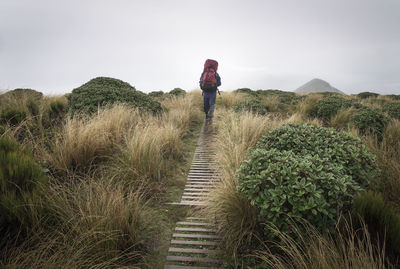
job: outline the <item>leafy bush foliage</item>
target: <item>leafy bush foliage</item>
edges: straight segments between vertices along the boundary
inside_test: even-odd
[[[28,227],[31,223],[28,212],[28,204],[32,204],[31,199],[35,192],[37,192],[37,184],[40,182],[45,182],[45,177],[40,166],[36,164],[30,153],[26,150],[21,149],[18,143],[5,137],[0,137],[0,222],[0,229],[3,230],[14,225]]]
[[[248,100],[243,100],[236,103],[233,107],[234,111],[237,112],[245,111],[254,112],[252,113],[263,115],[267,113],[267,110],[265,106],[257,99],[252,99]]]
[[[380,140],[384,130],[386,126],[391,120],[390,118],[380,111],[367,107],[363,107],[359,112],[353,115],[352,120],[353,124],[358,128],[361,134],[365,134],[370,133],[376,135]]]
[[[26,113],[27,112],[14,109],[6,109],[1,112],[0,119],[1,123],[8,123],[12,125],[17,125],[26,119]]]
[[[91,80],[80,87],[73,90],[71,94],[68,98],[69,111],[73,112],[80,111],[91,113],[96,112],[99,106],[107,106],[116,103],[126,103],[134,107],[137,107],[141,110],[150,111],[154,113],[157,113],[161,111],[161,104],[153,99],[149,96],[137,90],[129,84],[118,79],[103,77],[98,77]]]
[[[361,141],[360,139],[346,132],[338,132],[331,128],[318,127],[308,124],[299,124],[292,124],[284,125],[272,131],[267,135],[262,137],[258,142],[256,147],[267,150],[272,149],[276,149],[282,151],[287,151],[291,150],[294,153],[302,156],[307,155],[317,156],[321,159],[326,159],[333,163],[343,167],[345,174],[351,176],[353,180],[362,186],[367,186],[369,182],[376,179],[378,172],[377,166],[375,162],[375,158]]]
[[[19,98],[23,97],[27,97],[36,101],[41,99],[43,97],[43,93],[37,91],[32,89],[18,88],[16,89],[15,89],[4,94],[7,95],[12,95],[15,97]]]
[[[60,101],[56,100],[57,101],[52,101],[49,106],[48,112],[50,120],[51,119],[60,119],[64,115],[66,111],[66,107],[64,103]]]
[[[400,119],[400,103],[389,103],[384,106],[383,110],[388,113],[391,117],[395,118]]]
[[[326,122],[327,121],[337,114],[340,109],[347,108],[351,106],[352,105],[351,101],[349,101],[341,97],[332,95],[334,96],[328,96],[323,98],[313,105],[307,112],[308,116],[312,117],[316,117],[321,119]]]
[[[353,213],[357,220],[357,217],[361,217],[362,221],[367,225],[368,229],[373,236],[379,235],[379,240],[383,240],[385,237],[386,247],[388,250],[393,251],[397,254],[400,254],[400,215],[386,202],[384,200],[380,194],[369,191],[357,196],[354,203]]]
[[[29,112],[32,116],[38,116],[39,114],[39,107],[33,100],[29,100],[29,102],[27,104],[27,108]]]
[[[251,90],[252,89],[246,88],[240,88],[236,90],[233,92],[239,93],[243,93],[251,95],[253,95],[253,96],[257,94],[256,92]]]
[[[164,93],[163,91],[153,91],[148,94],[150,97],[157,98],[161,97],[165,94]]]
[[[300,155],[290,151],[273,149],[268,150],[262,149],[254,150],[249,160],[244,162],[240,168],[238,174],[239,185],[238,189],[248,197],[260,210],[260,216],[283,232],[289,232],[296,224],[305,219],[321,231],[333,230],[339,213],[343,208],[351,204],[353,194],[362,188],[346,174],[344,168],[328,159],[321,158],[317,155]],[[267,227],[265,233],[271,236],[270,232]]]
[[[393,94],[391,95],[384,95],[387,97],[393,100],[400,100],[400,95],[397,95]]]
[[[357,95],[357,96],[362,99],[371,98],[375,98],[379,96],[379,94],[371,92],[362,92]]]
[[[175,96],[181,96],[186,94],[186,91],[182,90],[184,89],[179,88],[175,88],[168,93]]]

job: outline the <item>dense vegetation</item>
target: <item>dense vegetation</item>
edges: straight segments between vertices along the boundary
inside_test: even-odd
[[[71,112],[81,111],[90,113],[97,112],[100,107],[109,106],[115,103],[125,103],[138,108],[141,110],[157,113],[161,111],[161,104],[147,95],[137,90],[129,84],[118,79],[103,77],[97,77],[75,89],[72,92],[68,97],[68,107]]]
[[[223,175],[221,184],[209,195],[204,214],[216,216],[218,228],[225,251],[233,267],[268,268],[320,268],[323,263],[323,268],[394,268],[399,265],[400,257],[397,249],[400,212],[400,170],[400,144],[397,138],[400,134],[400,123],[396,118],[396,96],[382,96],[371,93],[364,93],[357,96],[345,96],[337,94],[312,94],[299,96],[278,91],[254,91],[247,88],[224,94],[217,103],[221,106],[216,124],[218,129],[216,146],[217,158]],[[251,109],[237,109],[255,99],[269,112],[258,113]]]
[[[171,95],[161,103],[119,80],[108,78],[95,78],[66,96],[47,97],[32,90],[17,90],[0,95],[0,234],[2,239],[0,245],[0,267],[13,268],[119,268],[127,266],[131,268],[149,268],[160,267],[166,257],[159,257],[160,245],[164,248],[168,226],[183,212],[171,215],[165,208],[171,191],[181,184],[187,161],[194,147],[187,142],[192,143],[193,131],[198,129],[201,120],[199,92]]]
[[[189,92],[176,88],[167,93],[156,91],[146,95],[122,80],[101,77],[93,79],[65,96],[49,97],[30,89],[19,89],[0,95],[0,236],[0,267],[13,268],[162,268],[171,226],[187,212],[166,207],[164,203],[179,195],[195,143],[195,135],[202,120],[201,105],[202,100],[200,91]],[[214,145],[221,174],[221,181],[207,198],[207,206],[200,211],[207,217],[213,216],[222,239],[222,246],[229,268],[397,268],[400,262],[400,147],[399,95],[383,96],[367,92],[353,96],[324,93],[303,95],[277,90],[254,90],[244,88],[218,96],[214,124],[217,139]]]

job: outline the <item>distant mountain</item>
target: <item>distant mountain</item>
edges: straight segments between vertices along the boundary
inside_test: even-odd
[[[327,82],[323,80],[316,78],[315,78],[295,90],[296,93],[307,93],[326,92],[334,92],[342,94],[344,94],[343,92],[333,87]]]

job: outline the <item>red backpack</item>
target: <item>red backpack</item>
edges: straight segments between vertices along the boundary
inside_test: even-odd
[[[217,87],[217,81],[216,74],[218,67],[218,62],[214,60],[208,59],[207,59],[204,65],[204,69],[200,80],[200,87],[201,89],[206,91]]]

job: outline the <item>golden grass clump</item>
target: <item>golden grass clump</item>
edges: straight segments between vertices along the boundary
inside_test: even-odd
[[[386,128],[382,136],[382,141],[379,142],[376,137],[366,136],[362,138],[367,146],[375,155],[377,164],[381,171],[380,175],[380,179],[377,186],[380,190],[386,196],[388,200],[394,202],[397,208],[400,210],[400,138],[400,120],[393,120]]]
[[[340,268],[347,269],[375,269],[394,268],[386,261],[384,248],[377,247],[371,241],[369,233],[365,224],[360,231],[354,230],[350,224],[346,224],[342,231],[338,227],[334,235],[323,235],[310,225],[304,224],[306,232],[304,233],[299,230],[295,231],[295,237],[289,234],[280,232],[278,229],[273,229],[278,238],[277,242],[266,242],[265,250],[261,251],[257,251],[255,255],[265,267],[275,269],[317,269],[321,268],[332,269]]]
[[[330,119],[330,127],[332,127],[336,129],[337,130],[341,130],[339,131],[350,129],[348,128],[352,128],[351,119],[352,117],[356,112],[358,110],[353,107],[349,107],[351,108],[346,108],[341,110],[335,115]]]
[[[255,146],[260,137],[265,134],[274,127],[268,119],[269,118],[253,114],[250,112],[245,112],[238,114],[226,111],[222,111],[221,113],[217,113],[217,126],[218,132],[216,145],[217,159],[221,168],[227,175],[231,175],[239,167],[242,162],[248,155],[248,150]]]
[[[123,140],[127,131],[138,123],[141,119],[140,115],[138,111],[127,107],[123,105],[118,105],[111,108],[100,111],[99,114],[92,117],[81,115],[75,115],[66,119],[61,131],[55,139],[53,146],[53,152],[49,153],[47,157],[50,163],[56,170],[65,172],[78,170],[79,171],[83,170],[87,171],[91,169],[96,160],[105,158],[111,155],[116,146],[120,144]]]
[[[67,185],[54,184],[47,192],[45,196],[45,207],[51,214],[50,224],[46,223],[46,219],[42,220],[45,224],[33,230],[29,240],[25,241],[22,246],[7,249],[6,257],[2,261],[5,268],[118,268],[129,265],[133,268],[140,268],[144,263],[143,256],[151,245],[147,244],[156,238],[157,232],[155,227],[161,225],[157,215],[144,203],[142,191],[112,178],[104,178],[98,179],[84,178],[86,179]]]
[[[245,97],[246,99],[246,94],[233,92],[221,92],[221,95],[217,95],[216,104],[216,106],[227,109],[231,109],[237,102],[242,101]]]

